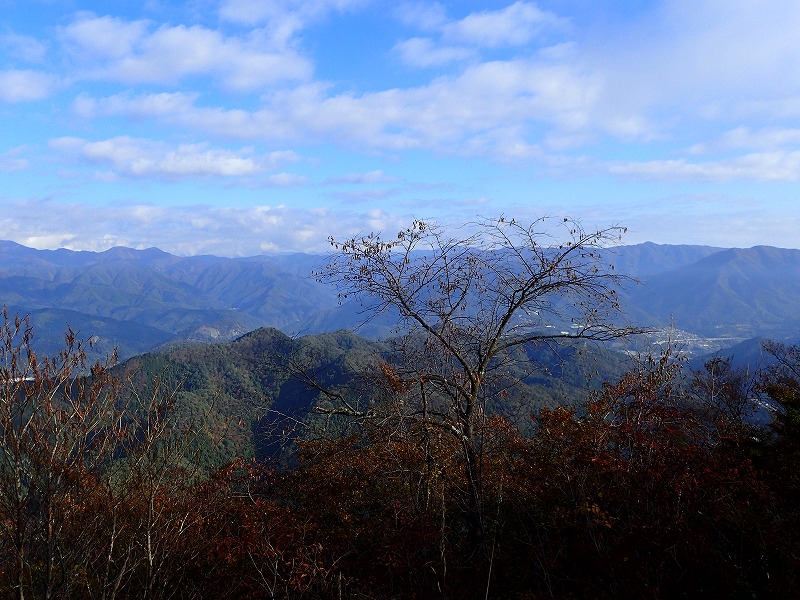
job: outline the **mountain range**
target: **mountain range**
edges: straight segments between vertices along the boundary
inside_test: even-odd
[[[233,340],[260,327],[273,327],[291,336],[351,329],[366,337],[378,338],[390,335],[397,320],[387,314],[366,323],[362,307],[355,300],[339,304],[336,290],[317,282],[313,274],[325,266],[325,255],[293,254],[230,258],[210,256],[178,257],[154,248],[141,250],[119,247],[102,252],[33,249],[6,240],[0,243],[0,301],[12,314],[29,315],[34,328],[36,348],[47,353],[61,347],[67,325],[93,343],[93,352],[102,355],[117,347],[122,359],[175,343]],[[638,280],[622,290],[621,299],[628,318],[639,325],[682,332],[683,341],[711,351],[757,337],[787,338],[800,332],[800,250],[760,246],[746,249],[646,243],[607,249],[605,258],[619,272]]]

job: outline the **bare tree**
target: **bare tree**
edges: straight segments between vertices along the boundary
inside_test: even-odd
[[[119,597],[164,598],[179,594],[191,597],[186,581],[190,566],[202,549],[195,541],[204,519],[215,512],[214,497],[201,489],[199,468],[192,462],[193,428],[176,428],[173,410],[176,390],[157,380],[149,387],[139,390],[129,376],[127,387],[111,371],[117,356],[110,356],[106,362],[87,363],[83,344],[72,330],[66,331],[64,348],[53,357],[39,357],[33,349],[33,332],[27,319],[10,318],[4,309],[0,318],[0,589],[18,599],[87,597],[111,599]]]
[[[528,225],[502,218],[494,220],[484,219],[464,226],[464,236],[454,237],[439,226],[418,220],[389,240],[375,234],[340,241],[329,239],[335,252],[318,278],[337,287],[340,299],[358,297],[370,315],[393,309],[399,313],[405,335],[403,366],[392,367],[387,377],[392,388],[414,404],[405,408],[404,416],[448,432],[457,438],[462,449],[469,528],[477,544],[484,537],[482,476],[483,428],[487,419],[486,400],[502,391],[501,373],[516,352],[530,345],[555,345],[577,339],[608,341],[642,331],[620,324],[622,314],[616,290],[626,279],[605,262],[603,248],[618,241],[625,229],[616,226],[589,232],[574,220],[539,219]],[[345,403],[327,411],[353,415],[353,406]],[[376,416],[374,409],[361,416]]]
[[[756,376],[746,368],[734,366],[730,357],[715,357],[705,362],[703,371],[697,371],[691,382],[691,390],[714,422],[726,435],[745,432],[747,420],[752,414],[752,402],[756,395]]]
[[[760,372],[757,389],[779,404],[780,408],[775,415],[775,419],[772,425],[784,441],[793,444],[796,448],[800,447],[800,344],[788,345],[777,341],[765,340],[762,344],[762,349],[772,357],[774,364]]]
[[[5,576],[16,597],[21,599],[29,595],[45,598],[68,597],[74,582],[74,574],[94,540],[92,524],[82,520],[86,507],[94,503],[97,475],[107,468],[124,433],[123,411],[116,406],[117,388],[109,370],[116,357],[105,363],[87,364],[83,345],[69,329],[65,336],[65,348],[54,357],[39,359],[31,347],[32,333],[28,321],[20,318],[10,319],[4,308],[0,334],[0,489],[0,545],[6,555]]]

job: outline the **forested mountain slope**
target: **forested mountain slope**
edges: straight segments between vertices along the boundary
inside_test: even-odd
[[[324,428],[337,426],[313,414],[314,407],[326,401],[326,396],[313,386],[343,394],[352,403],[364,406],[378,398],[380,391],[373,378],[382,362],[391,360],[396,347],[393,341],[377,342],[343,331],[292,338],[273,328],[261,328],[231,342],[191,344],[134,357],[119,368],[124,378],[135,377],[135,389],[143,394],[156,380],[165,390],[175,390],[177,422],[203,422],[203,427],[197,433],[197,442],[203,463],[221,465],[239,455],[249,456],[279,453],[283,444],[290,444],[297,437],[306,437],[312,427],[314,437]],[[517,381],[492,408],[524,429],[530,425],[530,416],[546,406],[571,405],[584,401],[590,389],[598,389],[603,382],[620,377],[629,366],[625,355],[582,343],[565,346],[556,352],[547,348],[532,348],[508,369],[507,381]]]

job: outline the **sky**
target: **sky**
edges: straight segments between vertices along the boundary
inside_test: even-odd
[[[453,227],[481,218],[575,217],[587,228],[626,226],[624,243],[699,244],[725,247],[776,246],[800,249],[800,4],[795,0],[589,0],[410,2],[378,0],[140,0],[134,1],[0,0],[0,238],[43,249],[105,250],[113,246],[156,247],[178,255],[250,256],[262,253],[328,250],[328,241],[378,231],[390,236],[418,218]]]

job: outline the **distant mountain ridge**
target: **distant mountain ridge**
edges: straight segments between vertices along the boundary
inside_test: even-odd
[[[260,327],[274,327],[292,336],[352,328],[369,337],[389,336],[397,319],[385,314],[364,326],[363,308],[354,300],[339,305],[336,290],[318,283],[312,274],[325,266],[325,255],[292,254],[231,258],[208,256],[179,257],[154,248],[142,250],[118,247],[102,252],[32,249],[10,241],[0,241],[0,301],[13,313],[31,315],[39,348],[48,352],[60,346],[67,322],[83,337],[95,337],[97,353],[109,352],[116,345],[123,357],[142,353],[165,344],[186,341],[229,341]],[[645,326],[662,327],[674,326],[697,336],[730,339],[730,345],[754,336],[782,337],[800,332],[800,250],[759,246],[747,249],[646,243],[606,249],[604,258],[620,273],[639,279],[641,284],[628,286],[621,294],[622,304],[631,320]]]
[[[721,249],[697,260],[661,273],[653,273],[644,278],[645,284],[629,291],[624,300],[625,304],[635,308],[650,325],[667,325],[672,322],[682,329],[711,337],[731,337],[746,338],[794,333],[800,329],[800,311],[796,310],[800,302],[800,250],[783,249],[764,246],[758,246],[748,249]]]
[[[335,305],[335,292],[316,283],[309,276],[303,277],[282,269],[277,259],[265,256],[237,259],[208,256],[178,257],[154,248],[143,250],[115,248],[102,252],[34,250],[12,242],[0,242],[0,302],[14,312],[31,315],[39,343],[48,350],[58,346],[67,323],[82,334],[99,338],[99,347],[107,352],[117,344],[123,357],[144,352],[164,343],[184,340],[207,341],[232,339],[262,326],[272,326],[296,333],[308,315],[322,306]],[[294,256],[290,262],[310,264],[323,257]]]

